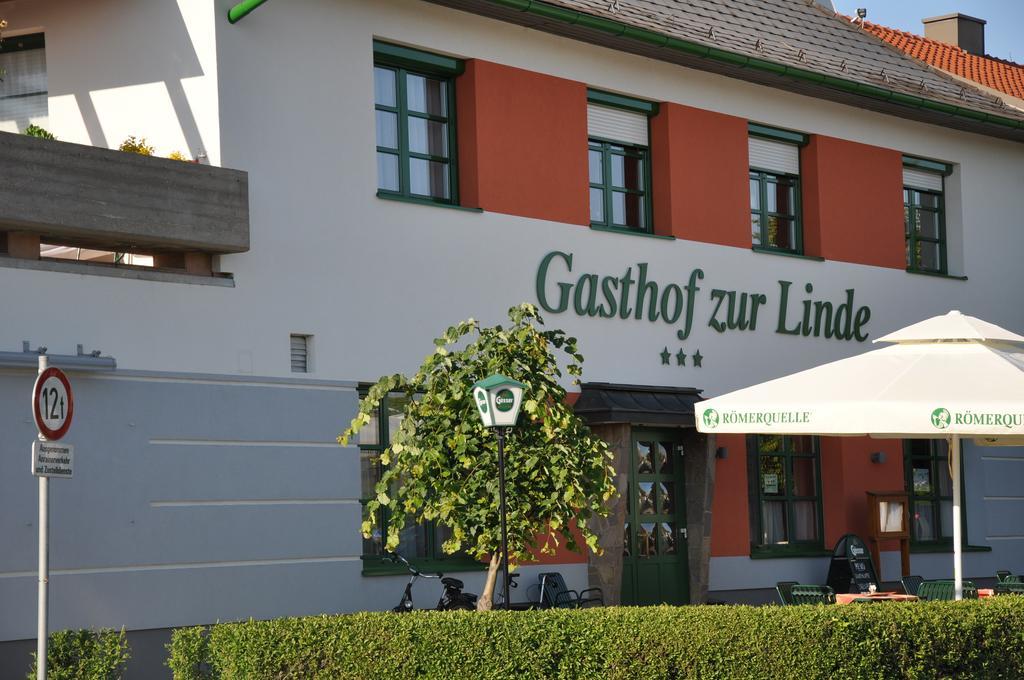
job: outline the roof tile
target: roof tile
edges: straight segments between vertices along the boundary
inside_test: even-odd
[[[1024,114],[1006,107],[997,97],[963,83],[886,44],[839,14],[834,14],[804,0],[615,0],[544,0],[550,4],[635,26],[703,45],[835,77],[990,114],[1020,119]]]
[[[1024,99],[1024,65],[990,56],[980,56],[972,54],[959,47],[915,34],[864,21],[864,29],[894,46],[903,52],[932,66],[1020,99]]]

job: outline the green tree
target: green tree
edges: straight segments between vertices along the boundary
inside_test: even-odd
[[[500,537],[496,435],[482,425],[470,392],[474,382],[498,372],[526,384],[518,425],[508,430],[505,449],[508,547],[510,566],[534,559],[533,549],[552,554],[562,539],[571,550],[583,550],[569,525],[574,519],[586,547],[599,554],[597,538],[586,525],[591,516],[606,514],[606,502],[615,493],[610,451],[568,407],[556,350],[564,355],[567,373],[578,383],[583,359],[573,339],[560,330],[540,330],[543,321],[533,305],[523,304],[509,309],[510,327],[482,327],[472,318],[449,328],[435,342],[435,349],[411,378],[397,374],[383,377],[367,391],[350,426],[338,439],[344,445],[369,422],[377,406],[388,393],[401,392],[408,396],[403,420],[389,447],[380,455],[384,470],[374,498],[366,504],[362,533],[369,538],[383,509],[387,507],[386,550],[397,550],[401,530],[410,522],[434,521],[449,528],[452,536],[441,547],[447,554],[463,551],[476,559],[489,559],[487,582],[477,608],[490,610],[499,561]]]

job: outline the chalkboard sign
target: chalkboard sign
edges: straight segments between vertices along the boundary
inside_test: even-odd
[[[840,538],[835,547],[830,562],[827,583],[837,593],[866,593],[870,591],[869,586],[874,584],[877,588],[879,580],[867,547],[859,537],[853,534],[847,534]]]

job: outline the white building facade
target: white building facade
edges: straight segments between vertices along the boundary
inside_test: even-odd
[[[5,44],[41,33],[47,109],[8,117],[11,130],[33,122],[69,143],[113,149],[129,136],[144,137],[157,150],[248,173],[248,248],[177,247],[205,252],[209,269],[99,264],[8,256],[0,260],[5,322],[0,328],[0,398],[5,416],[0,485],[0,657],[21,655],[35,633],[36,485],[28,470],[29,443],[36,436],[27,405],[37,347],[45,346],[52,362],[97,350],[117,366],[67,365],[76,394],[74,480],[51,482],[51,621],[53,629],[108,626],[148,632],[223,620],[391,608],[405,577],[380,573],[359,528],[371,443],[340,448],[335,440],[355,412],[359,387],[383,374],[414,371],[443,327],[467,317],[500,324],[508,307],[526,301],[539,305],[547,323],[579,338],[587,385],[695,388],[710,396],[869,349],[871,338],[954,308],[1021,333],[1019,252],[1024,251],[1024,118],[968,91],[955,114],[909,105],[908,81],[935,78],[916,97],[948,106],[942,77],[902,57],[872,88],[903,93],[904,101],[840,90],[748,66],[749,78],[721,72],[715,53],[689,57],[711,66],[680,65],[668,40],[655,56],[623,47],[630,35],[595,40],[588,26],[562,21],[571,12],[657,34],[671,23],[638,24],[639,3],[554,2],[538,15],[504,2],[429,3],[418,0],[271,0],[232,25],[226,0],[71,1],[0,2]],[[740,438],[699,444],[710,476],[703,519],[660,484],[688,485],[686,478],[622,475],[659,506],[649,522],[642,507],[625,505],[625,573],[643,574],[639,558],[686,553],[657,578],[681,582],[670,600],[764,601],[777,581],[824,582],[830,546],[846,531],[863,532],[864,491],[907,486],[926,515],[912,559],[913,572],[937,579],[952,570],[943,526],[942,454],[899,442],[816,443],[779,442],[780,472],[766,472],[763,449]],[[774,0],[760,5],[706,2],[678,17],[678,40],[764,61],[855,80],[876,73],[866,36],[806,2]],[[998,568],[1024,572],[1024,452],[969,449],[965,457],[968,578],[988,579]],[[834,50],[850,53],[845,67],[814,44],[795,46],[767,29],[760,49],[743,33],[779,7],[807,30],[828,25]],[[691,428],[681,419],[626,421],[628,447],[690,445]],[[600,581],[587,557],[562,556],[552,565],[525,566],[522,582],[553,568],[578,587]],[[907,236],[901,220],[931,220],[934,196],[941,200],[941,222]],[[898,552],[883,547],[885,581],[898,577]],[[41,228],[19,224],[8,232],[43,232],[41,243],[63,242]],[[431,558],[435,541],[421,535],[411,549]],[[466,571],[467,589],[478,593],[483,572]],[[739,153],[736,183],[720,183]],[[117,240],[111,252],[150,252]],[[918,171],[939,190],[911,184]],[[197,212],[183,200],[167,209]]]

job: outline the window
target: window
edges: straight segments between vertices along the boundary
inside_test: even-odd
[[[910,500],[911,540],[912,544],[929,544],[952,543],[952,488],[947,445],[945,440],[904,440],[904,459],[905,481]]]
[[[374,94],[376,120],[377,180],[378,191],[382,195],[403,197],[438,203],[457,204],[457,187],[454,110],[454,76],[461,72],[462,64],[457,60],[375,41]]]
[[[290,349],[291,371],[297,373],[306,373],[310,372],[309,350],[310,341],[312,336],[297,334],[290,335]]]
[[[657,107],[653,103],[591,90],[588,94],[588,132],[589,196],[591,225],[595,227],[649,233],[653,232],[651,220],[650,164],[648,144],[648,128],[649,116],[657,112]]]
[[[376,496],[376,484],[380,481],[383,470],[380,460],[381,453],[391,442],[401,423],[408,398],[404,393],[390,393],[379,405],[371,421],[360,430],[359,439],[361,490],[361,505]],[[400,534],[399,552],[410,561],[420,566],[432,563],[442,563],[446,571],[484,568],[480,564],[461,554],[449,555],[443,552],[441,544],[450,537],[447,529],[432,522],[410,524]],[[369,539],[363,537],[363,572],[381,572],[394,571],[393,565],[380,559],[384,554],[384,529],[388,517],[386,508],[381,508],[376,519],[374,531]]]
[[[945,164],[904,157],[903,190],[907,266],[908,270],[943,274],[947,273],[947,260],[944,194],[944,177],[950,173],[951,167]]]
[[[817,438],[807,436],[761,435],[750,438],[749,469],[752,549],[756,552],[784,553],[805,550],[819,550],[823,548],[819,450]]]
[[[799,171],[799,150],[801,145],[806,143],[806,135],[749,124],[749,183],[751,210],[752,245],[756,249],[803,254],[803,240],[801,219]]]
[[[48,92],[44,35],[40,33],[6,38],[0,42],[0,131],[22,133],[31,123],[44,128],[48,125]]]

